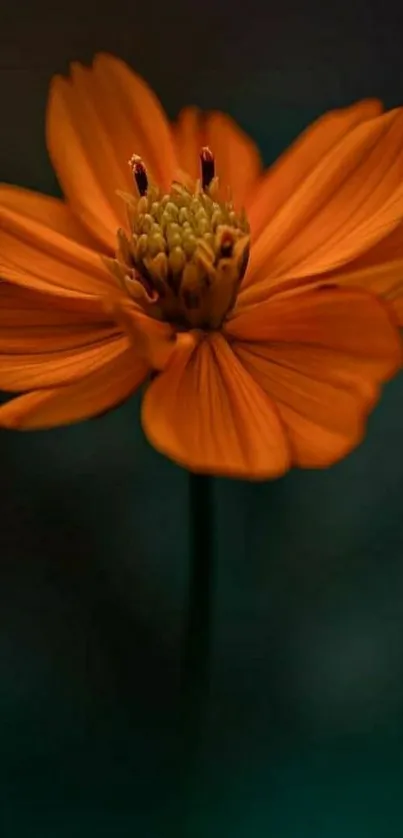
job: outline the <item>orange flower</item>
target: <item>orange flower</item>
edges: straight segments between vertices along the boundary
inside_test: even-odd
[[[108,55],[99,55],[90,70],[73,64],[70,79],[53,79],[47,114],[47,145],[65,195],[65,202],[4,184],[0,189],[0,268],[0,385],[5,391],[23,393],[0,408],[0,425],[23,429],[44,428],[86,419],[121,403],[148,378],[141,418],[148,438],[155,447],[191,470],[261,479],[283,474],[290,466],[323,467],[345,456],[363,437],[365,416],[375,404],[381,384],[395,373],[401,363],[400,340],[388,306],[370,291],[390,299],[403,322],[403,109],[382,113],[380,103],[370,100],[324,116],[311,126],[270,170],[263,172],[254,143],[227,117],[217,112],[203,115],[191,107],[171,127],[153,93],[123,62]]]

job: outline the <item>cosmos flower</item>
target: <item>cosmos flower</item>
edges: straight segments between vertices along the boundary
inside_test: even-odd
[[[343,457],[363,439],[366,416],[376,403],[381,385],[400,368],[401,354],[397,320],[403,320],[403,109],[383,113],[379,102],[370,100],[325,115],[311,126],[269,170],[263,170],[255,144],[226,115],[189,108],[171,126],[153,92],[122,61],[107,55],[98,55],[90,69],[73,64],[70,79],[57,77],[52,81],[47,112],[47,146],[66,199],[60,200],[8,185],[0,187],[0,388],[16,395],[0,408],[0,426],[21,429],[47,428],[87,419],[119,405],[145,383],[141,420],[148,439],[160,451],[191,470],[260,479],[282,475],[291,466],[324,467]]]

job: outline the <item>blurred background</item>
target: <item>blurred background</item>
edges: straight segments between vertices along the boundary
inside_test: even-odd
[[[293,472],[277,482],[258,485],[220,480],[214,482],[216,564],[211,698],[203,753],[200,792],[193,808],[192,838],[401,838],[403,829],[403,383],[401,377],[387,386],[382,402],[370,420],[366,441],[349,459],[325,472]],[[0,431],[0,828],[3,838],[123,838],[130,835],[158,838],[168,835],[175,709],[178,695],[179,644],[188,572],[188,485],[186,473],[151,450],[140,431],[138,398],[119,410],[80,426],[31,435]],[[71,59],[89,62],[95,52],[105,50],[123,57],[153,85],[172,118],[185,103],[227,111],[255,137],[268,164],[316,115],[366,96],[380,96],[389,107],[403,102],[402,11],[388,0],[343,0],[331,7],[316,0],[249,1],[238,9],[227,1],[109,4],[101,7],[84,0],[56,5],[47,0],[5,2],[0,13],[0,179],[58,195],[44,143],[44,117],[49,80],[55,72],[65,72]]]

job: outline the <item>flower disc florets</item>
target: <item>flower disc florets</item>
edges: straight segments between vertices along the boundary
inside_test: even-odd
[[[119,229],[116,259],[108,261],[108,266],[123,287],[150,316],[171,322],[181,328],[217,329],[234,305],[240,282],[246,270],[249,252],[249,227],[245,214],[235,212],[232,202],[218,199],[218,182],[214,172],[214,159],[210,149],[204,148],[201,152],[201,179],[193,188],[175,181],[168,194],[162,194],[158,187],[149,183],[146,170],[140,158],[134,155],[130,162],[138,195],[123,195],[128,211],[130,235]]]

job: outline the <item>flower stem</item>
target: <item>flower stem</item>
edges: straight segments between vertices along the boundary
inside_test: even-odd
[[[191,812],[193,796],[197,796],[201,758],[201,747],[204,730],[210,679],[210,649],[212,594],[213,543],[212,484],[211,477],[189,473],[189,508],[190,554],[191,559],[189,581],[188,605],[184,633],[181,673],[180,712],[182,790],[185,798],[182,823],[185,827],[184,835],[188,836],[185,825]]]

